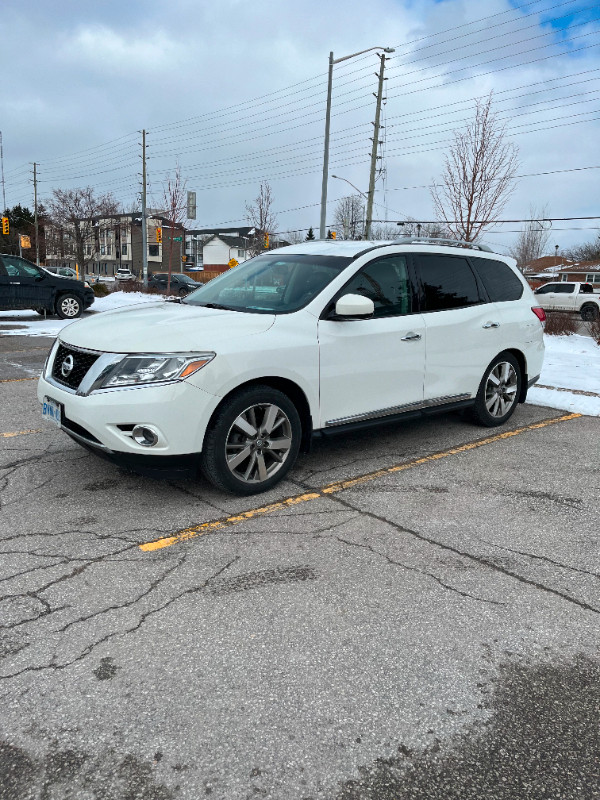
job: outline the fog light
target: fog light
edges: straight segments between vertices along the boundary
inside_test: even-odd
[[[134,427],[131,434],[133,439],[139,444],[145,447],[151,447],[157,444],[159,438],[157,433],[150,427],[138,425]]]

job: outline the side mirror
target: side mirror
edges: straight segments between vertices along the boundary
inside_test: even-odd
[[[350,318],[363,317],[367,317],[373,315],[374,311],[374,304],[372,300],[361,295],[351,294],[346,294],[339,299],[336,303],[335,310],[336,317],[346,317]]]

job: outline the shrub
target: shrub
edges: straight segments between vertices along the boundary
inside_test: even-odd
[[[571,335],[577,332],[579,325],[579,320],[575,315],[564,312],[547,312],[547,317],[544,328],[544,332],[549,335]]]
[[[598,345],[600,345],[600,317],[596,317],[594,320],[586,322],[585,325],[591,336]]]
[[[107,285],[103,283],[97,282],[99,283],[92,284],[92,288],[96,297],[104,297],[108,295],[110,291]]]

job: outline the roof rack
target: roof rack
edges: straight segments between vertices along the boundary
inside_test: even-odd
[[[424,237],[416,237],[407,235],[398,238],[393,241],[394,244],[426,244],[450,246],[489,252],[494,252],[491,248],[485,245],[471,242],[446,238]]]

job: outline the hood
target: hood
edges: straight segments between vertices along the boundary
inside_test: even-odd
[[[71,324],[61,332],[59,339],[67,344],[107,352],[136,353],[167,352],[217,351],[233,340],[264,332],[272,326],[276,316],[268,314],[254,314],[221,310],[163,301],[156,303],[146,303],[99,313]]]

